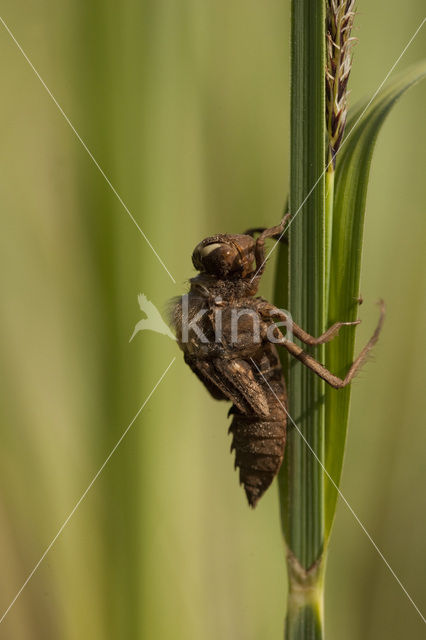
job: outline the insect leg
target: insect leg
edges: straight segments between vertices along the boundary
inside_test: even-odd
[[[251,228],[244,231],[244,235],[255,236],[253,235],[257,233],[261,234],[268,229],[264,227],[257,227],[255,228]],[[288,244],[288,240],[287,236],[282,236],[279,240],[280,242],[284,244]]]
[[[243,235],[248,235],[252,236],[257,233],[261,233],[265,231],[267,229],[264,227],[256,227],[254,228],[250,228],[243,232]]]
[[[360,324],[361,320],[357,320],[352,322],[337,322],[330,326],[329,329],[319,336],[315,337],[306,332],[300,327],[293,322],[292,325],[293,334],[300,340],[305,344],[310,345],[318,345],[326,343],[330,341],[337,336],[342,326],[351,326]]]
[[[343,326],[352,326],[360,324],[361,320],[357,320],[352,322],[337,322],[330,326],[324,333],[317,337],[315,337],[309,334],[293,321],[291,324],[291,329],[294,335],[305,344],[310,345],[318,345],[326,343],[330,341],[339,334],[340,328]],[[288,317],[284,312],[270,304],[264,304],[261,309],[262,317],[265,319],[274,317],[286,322],[288,321]]]
[[[264,247],[265,239],[270,238],[281,235],[285,229],[286,224],[287,224],[291,217],[291,213],[287,213],[281,221],[279,225],[266,229],[265,228],[257,239],[255,247],[256,271],[257,276],[259,276],[263,273],[265,266],[265,256]]]
[[[293,321],[291,323],[291,329],[294,335],[305,344],[310,345],[317,345],[327,343],[337,336],[342,326],[351,326],[360,324],[360,319],[352,322],[337,322],[332,325],[322,334],[318,337],[314,337],[305,331]],[[283,311],[268,303],[262,303],[260,310],[260,312],[265,320],[269,318],[277,318],[285,322],[287,322],[289,318]]]
[[[339,389],[348,385],[362,366],[373,346],[377,343],[384,319],[384,305],[381,301],[381,311],[378,324],[372,336],[360,353],[349,369],[344,379],[338,377],[333,374],[314,358],[300,347],[294,343],[283,338],[282,345],[296,358],[309,368],[332,387]]]

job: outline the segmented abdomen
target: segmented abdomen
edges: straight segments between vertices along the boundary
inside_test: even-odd
[[[263,352],[259,361],[252,363],[253,371],[264,392],[268,399],[269,416],[241,412],[234,405],[231,410],[233,418],[229,431],[233,436],[231,450],[235,450],[235,466],[239,467],[240,481],[244,486],[248,501],[251,507],[255,506],[257,502],[272,482],[279,470],[283,459],[285,445],[287,416],[285,409],[287,400],[284,378],[276,349],[273,344],[269,344]]]

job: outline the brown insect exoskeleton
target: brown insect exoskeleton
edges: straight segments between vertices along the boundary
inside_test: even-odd
[[[244,486],[250,506],[254,507],[274,478],[282,463],[286,438],[287,400],[285,382],[276,346],[281,346],[334,388],[339,389],[350,383],[378,339],[384,316],[383,304],[378,325],[373,335],[343,379],[334,375],[302,348],[284,336],[274,321],[289,322],[289,316],[262,298],[255,296],[265,266],[264,239],[281,236],[289,217],[288,213],[278,226],[267,229],[253,229],[241,235],[219,234],[205,239],[195,247],[192,257],[194,266],[201,273],[192,279],[189,293],[174,301],[172,320],[180,347],[184,353],[184,359],[215,399],[230,400],[233,404],[230,412],[232,419],[230,430],[233,436],[231,449],[236,453],[235,465],[240,471],[240,481]],[[320,337],[313,337],[292,321],[289,328],[294,336],[307,345],[316,345],[326,343],[336,336],[342,326],[358,324],[359,320],[355,322],[336,322]],[[255,233],[260,233],[257,239],[253,237]]]

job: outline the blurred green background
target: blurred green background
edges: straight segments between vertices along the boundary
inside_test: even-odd
[[[227,405],[214,402],[187,368],[176,345],[165,336],[143,331],[129,344],[130,336],[141,315],[136,298],[141,291],[162,310],[170,297],[183,293],[193,272],[190,257],[194,245],[206,235],[277,223],[287,194],[289,126],[289,2],[281,0],[179,0],[25,2],[4,0],[0,13],[177,281],[173,284],[2,25],[0,29],[1,84],[0,205],[2,227],[0,257],[1,314],[0,609],[5,610],[174,355],[178,358],[1,626],[0,639],[106,639],[131,638],[252,640],[282,637],[286,581],[275,485],[253,513],[248,509],[229,452]],[[424,483],[426,433],[425,352],[426,285],[425,85],[414,88],[393,111],[378,141],[368,199],[359,342],[363,343],[377,321],[376,298],[385,297],[388,309],[386,326],[374,358],[355,382],[342,491],[418,605],[425,606],[424,545],[426,530]],[[346,507],[340,503],[329,556],[326,598],[326,626],[329,640],[422,638],[423,623]],[[351,101],[373,93],[423,18],[423,0],[360,2]],[[424,28],[399,64],[399,69],[426,55]],[[272,261],[261,294],[270,296],[273,270]]]

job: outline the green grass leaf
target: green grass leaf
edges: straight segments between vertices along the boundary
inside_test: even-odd
[[[292,3],[291,144],[291,168],[289,206],[292,214],[298,213],[290,227],[289,290],[289,305],[295,321],[312,334],[322,333],[325,317],[325,267],[324,244],[325,212],[324,181],[323,173],[325,153],[325,112],[324,78],[325,54],[324,23],[325,19],[323,3],[311,3],[307,0]],[[323,471],[296,429],[289,428],[285,457],[280,478],[280,500],[284,534],[287,545],[302,567],[308,568],[321,556],[324,536],[323,505]],[[299,362],[292,362],[289,371],[289,404],[292,416],[308,441],[319,457],[323,457],[323,436],[324,432],[323,383]],[[278,287],[285,287],[286,272],[277,272]],[[316,188],[307,196],[316,182]]]
[[[295,321],[312,334],[321,334],[324,329],[326,311],[325,252],[325,180],[323,175],[325,152],[325,99],[324,84],[325,50],[324,26],[325,22],[325,4],[302,0],[292,2],[291,69],[291,162],[289,210],[295,219],[290,226],[288,268],[286,262],[288,252],[286,247],[281,247],[276,274],[275,303],[284,308],[290,308]],[[286,623],[286,639],[293,640],[306,637],[318,639],[322,638],[322,584],[317,584],[318,569],[324,546],[324,481],[323,470],[304,441],[304,437],[321,460],[324,452],[324,383],[298,361],[290,361],[281,353],[283,365],[289,384],[289,408],[298,429],[289,424],[285,456],[279,476],[281,519],[288,556],[288,577],[289,587]],[[312,602],[312,590],[317,598]],[[308,570],[314,566],[314,575]]]
[[[355,108],[349,119],[346,138],[337,159],[333,217],[328,325],[339,320],[347,321],[356,319],[359,313],[356,299],[359,295],[361,260],[365,206],[371,161],[377,136],[384,121],[391,108],[402,94],[426,75],[426,62],[422,62],[396,77],[375,98],[371,104],[364,103]],[[331,388],[326,388],[325,453],[325,467],[337,486],[340,482],[346,437],[351,392],[349,387],[337,392]],[[354,358],[355,330],[351,328],[342,332],[326,349],[326,367],[338,375],[344,375]],[[325,528],[326,542],[329,537],[336,508],[337,492],[332,483],[326,480],[325,487]]]

